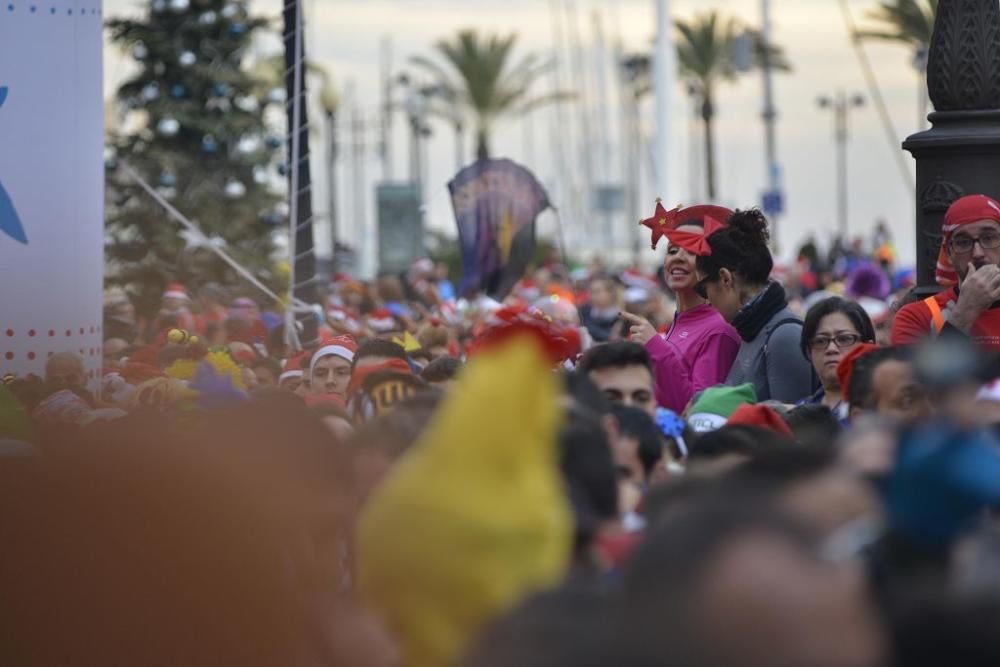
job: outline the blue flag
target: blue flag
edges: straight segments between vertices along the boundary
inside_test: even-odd
[[[482,290],[495,299],[502,299],[522,277],[535,252],[535,224],[537,216],[550,206],[547,193],[529,170],[507,159],[488,159],[479,161],[460,171],[448,185],[455,214],[463,261],[463,274],[460,291],[463,295],[470,290]]]

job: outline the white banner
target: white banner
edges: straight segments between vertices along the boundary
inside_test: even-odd
[[[0,370],[23,376],[28,373],[43,374],[46,358],[57,352],[72,351],[84,359],[92,386],[99,379],[101,364],[104,175],[103,166],[102,35],[102,0],[80,1],[0,0]]]

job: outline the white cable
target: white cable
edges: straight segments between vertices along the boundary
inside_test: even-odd
[[[296,280],[296,268],[298,221],[300,150],[300,138],[301,126],[300,109],[302,89],[302,23],[301,0],[292,0],[294,4],[294,33],[293,80],[291,105],[293,116],[291,126],[292,135],[290,160],[291,164],[290,185],[289,194],[290,198],[289,247],[290,266],[288,292],[288,302],[293,303]],[[294,322],[294,313],[287,311],[285,315],[285,332],[286,344],[296,351],[302,348]]]
[[[123,163],[122,167],[151,198],[157,203],[172,217],[193,233],[204,238],[208,238],[198,226],[181,213],[150,185],[129,165]],[[223,250],[210,243],[206,247],[234,269],[238,274],[277,303],[281,303],[281,298],[255,277],[252,272],[244,267]],[[296,299],[288,311],[304,312],[306,310],[312,311],[312,307]]]

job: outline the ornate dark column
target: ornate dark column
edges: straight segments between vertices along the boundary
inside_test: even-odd
[[[1000,198],[1000,4],[995,0],[940,0],[930,47],[927,74],[929,96],[935,110],[927,117],[933,127],[907,138],[902,147],[916,159],[916,225],[917,281],[923,292],[935,292],[934,270],[941,239],[941,226],[944,213],[951,203],[965,194],[981,193]]]

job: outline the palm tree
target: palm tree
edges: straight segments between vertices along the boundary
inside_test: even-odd
[[[705,173],[708,198],[713,201],[716,196],[716,183],[714,149],[714,127],[716,89],[720,83],[734,80],[738,74],[766,65],[774,70],[789,71],[790,67],[781,49],[773,44],[765,44],[758,31],[743,30],[734,18],[723,19],[714,11],[697,15],[690,21],[676,20],[678,35],[676,47],[680,72],[689,89],[700,101],[704,135]],[[749,40],[750,48],[748,62],[737,62],[742,40]]]
[[[454,38],[438,40],[433,47],[447,65],[442,65],[425,56],[414,56],[409,61],[430,73],[442,95],[453,107],[446,115],[454,121],[456,109],[461,110],[461,116],[469,116],[474,120],[478,159],[488,158],[490,153],[490,136],[496,122],[504,116],[522,115],[550,102],[567,97],[566,93],[551,93],[531,98],[531,86],[550,68],[550,63],[543,62],[534,54],[526,55],[515,63],[513,51],[517,38],[516,34],[502,35],[483,35],[472,29],[461,30]]]
[[[692,21],[677,20],[676,24],[678,39],[676,44],[678,61],[681,75],[694,95],[700,100],[704,135],[705,173],[708,198],[714,201],[716,194],[716,183],[714,153],[714,127],[716,89],[721,82],[734,80],[738,73],[734,56],[738,31],[735,19],[721,19],[716,11],[696,15]]]
[[[913,50],[912,64],[918,73],[920,95],[918,113],[922,124],[927,104],[926,76],[927,58],[939,0],[882,0],[877,8],[869,12],[868,17],[879,26],[870,30],[858,30],[856,37],[863,39],[869,39],[889,41],[908,46]]]

